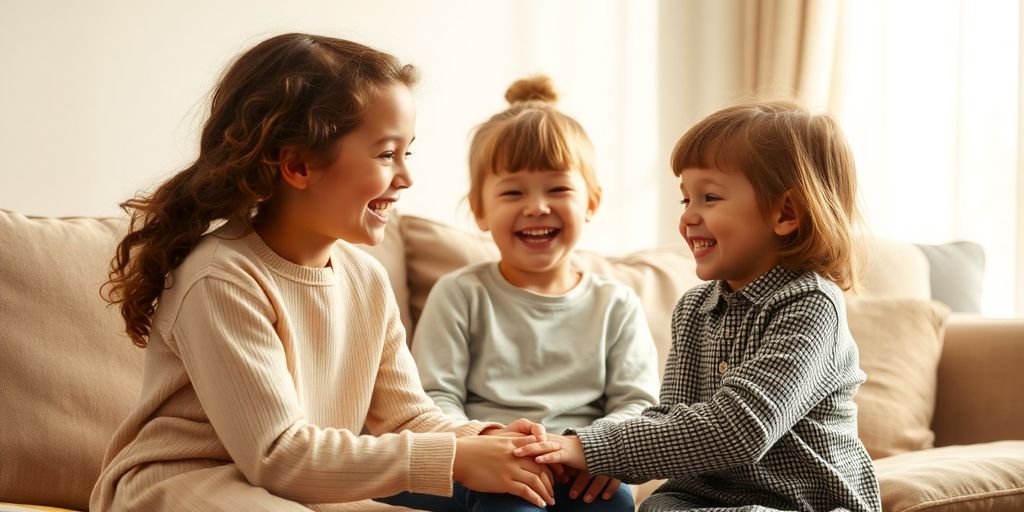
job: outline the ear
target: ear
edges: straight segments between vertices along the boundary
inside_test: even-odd
[[[477,225],[480,230],[485,232],[490,230],[487,221],[483,215],[478,215],[474,213],[474,217]]]
[[[591,198],[588,198],[588,204],[585,216],[585,221],[590,222],[595,214],[598,207],[598,203]]]
[[[310,171],[305,160],[297,149],[289,147],[281,149],[279,153],[279,171],[283,181],[298,190],[305,190],[310,185]]]
[[[772,211],[771,218],[773,229],[775,234],[782,237],[787,236],[796,231],[800,225],[801,212],[790,192],[787,191],[776,208]]]

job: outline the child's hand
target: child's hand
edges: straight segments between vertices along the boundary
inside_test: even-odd
[[[546,441],[546,429],[542,424],[536,423],[525,418],[521,418],[510,423],[504,428],[489,428],[480,432],[480,435],[492,435],[518,437],[530,435],[534,436],[539,441]]]
[[[582,494],[584,503],[592,503],[599,495],[605,500],[609,500],[617,491],[621,483],[620,480],[600,475],[592,478],[586,470],[580,470],[569,492],[570,498],[575,499]]]
[[[582,445],[577,436],[563,436],[550,434],[547,441],[541,441],[529,444],[516,449],[513,454],[520,457],[534,457],[536,462],[544,464],[552,464],[557,463],[583,470],[587,469]]]
[[[517,447],[536,442],[535,437],[527,436],[519,438],[496,436],[468,436],[456,439],[456,449],[453,467],[453,479],[470,489],[480,492],[513,494],[541,508],[554,504],[553,478],[550,471],[546,466],[531,459],[514,456],[513,452]]]

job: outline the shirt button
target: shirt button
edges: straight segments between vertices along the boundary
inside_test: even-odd
[[[721,361],[718,366],[718,370],[720,374],[723,374],[727,371],[728,367],[728,363],[725,361]]]

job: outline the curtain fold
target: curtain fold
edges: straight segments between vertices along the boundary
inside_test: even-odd
[[[1024,117],[1020,114],[1024,103],[1024,44],[1020,38],[1024,20],[1019,0],[968,2],[961,0],[687,0],[661,0],[659,29],[661,130],[660,146],[667,155],[678,138],[690,125],[717,109],[751,98],[789,98],[813,110],[833,113],[845,131],[857,160],[860,195],[869,231],[878,236],[930,245],[965,239],[982,244],[986,254],[983,312],[992,315],[1024,315],[1024,149]],[[679,209],[673,193],[663,194],[661,241],[672,241]],[[665,177],[662,186],[672,192],[678,185]]]
[[[743,42],[742,85],[746,92],[757,96],[782,97],[793,99],[811,108],[823,109],[828,107],[835,94],[838,42],[841,35],[839,17],[840,2],[832,0],[743,0],[742,10]]]

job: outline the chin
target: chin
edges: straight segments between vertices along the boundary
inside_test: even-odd
[[[358,242],[370,246],[376,246],[383,242],[385,236],[385,232],[384,228],[379,230],[372,230],[365,234],[362,241]]]
[[[696,273],[697,277],[704,281],[711,281],[717,279],[711,271],[706,269],[697,268]]]

